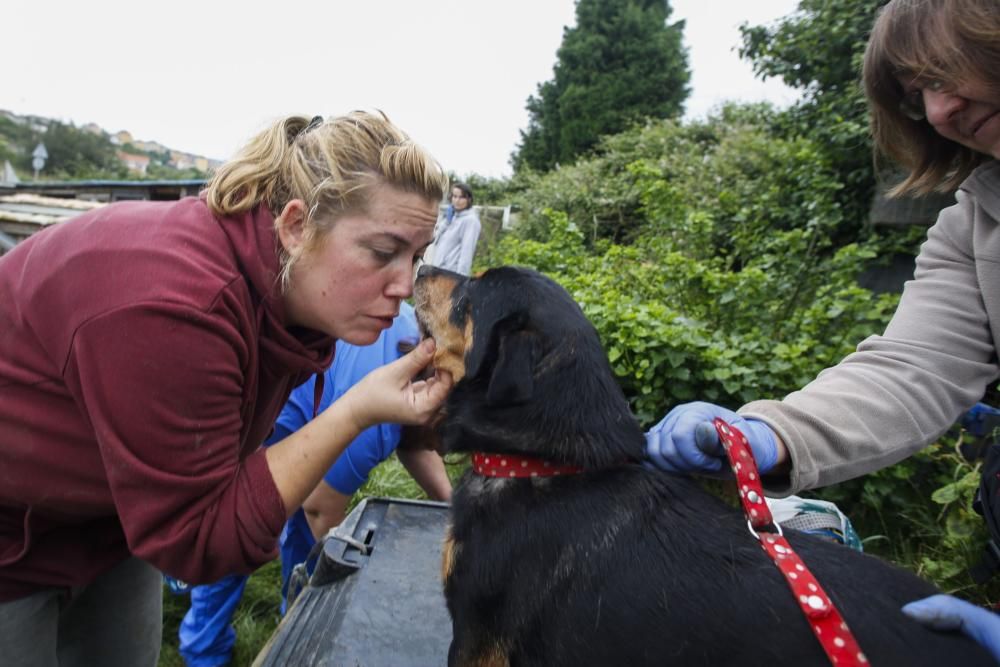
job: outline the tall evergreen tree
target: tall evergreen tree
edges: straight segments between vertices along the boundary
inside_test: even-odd
[[[680,115],[690,91],[687,52],[682,43],[684,21],[667,23],[672,11],[668,0],[576,0],[576,26],[565,29],[552,80],[539,84],[537,94],[529,98],[526,107],[530,115],[528,129],[521,132],[521,143],[511,159],[515,170],[527,167],[546,171],[559,163],[569,163],[596,144],[600,136],[617,133],[645,117],[666,118]]]

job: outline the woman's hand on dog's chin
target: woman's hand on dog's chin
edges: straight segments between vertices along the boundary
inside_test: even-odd
[[[451,375],[445,371],[436,370],[433,375],[425,380],[413,380],[416,376],[432,362],[435,347],[433,339],[425,339],[415,348],[397,361],[374,370],[344,394],[338,401],[346,401],[348,410],[359,432],[375,424],[390,423],[418,425],[427,423],[437,414],[453,384]]]

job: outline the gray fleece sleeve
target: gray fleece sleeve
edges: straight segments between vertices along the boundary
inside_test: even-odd
[[[822,372],[814,381],[780,401],[755,401],[742,407],[740,414],[767,422],[787,444],[792,464],[790,477],[769,481],[768,494],[788,495],[804,489],[833,484],[896,463],[941,436],[964,410],[972,406],[998,374],[996,353],[980,286],[983,271],[1000,279],[996,259],[973,256],[973,216],[977,213],[970,198],[960,191],[957,205],[943,210],[918,255],[914,279],[906,284],[899,306],[884,334],[870,337],[838,365]]]

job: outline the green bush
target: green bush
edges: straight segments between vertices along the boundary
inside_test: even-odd
[[[478,259],[480,268],[495,264],[522,264],[551,275],[571,292],[599,332],[613,367],[639,418],[648,425],[676,403],[699,398],[735,406],[756,398],[781,396],[808,382],[818,371],[845,356],[861,339],[883,329],[898,299],[893,295],[876,296],[858,286],[857,275],[895,239],[869,235],[848,244],[833,244],[843,222],[835,198],[839,188],[836,174],[825,166],[822,153],[807,138],[784,139],[770,132],[773,110],[760,106],[730,106],[708,121],[684,126],[660,121],[605,140],[602,155],[538,178],[537,185],[521,193],[523,224]],[[594,233],[594,215],[627,210],[613,234]],[[540,207],[542,201],[555,201],[566,208]],[[628,237],[629,244],[615,243],[614,236]]]
[[[934,582],[945,591],[985,603],[1000,597],[1000,581],[982,587],[974,585],[967,571],[979,561],[988,536],[985,521],[971,507],[979,483],[981,462],[968,460],[958,451],[961,440],[968,437],[965,433],[950,433],[937,442],[897,464],[862,477],[817,491],[816,495],[837,504],[851,519],[858,533],[863,537],[866,551],[907,566],[918,574]]]

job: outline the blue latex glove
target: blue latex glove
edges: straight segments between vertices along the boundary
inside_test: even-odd
[[[725,453],[712,421],[717,417],[736,427],[746,436],[760,472],[764,473],[773,468],[777,460],[778,451],[775,434],[768,426],[759,420],[747,419],[730,410],[705,402],[693,402],[677,406],[646,434],[647,444],[647,454],[654,467],[671,472],[718,472],[729,469]]]
[[[909,603],[902,608],[903,613],[924,625],[939,631],[952,631],[959,630],[985,648],[1000,663],[1000,615],[955,597],[947,595],[940,594]]]

